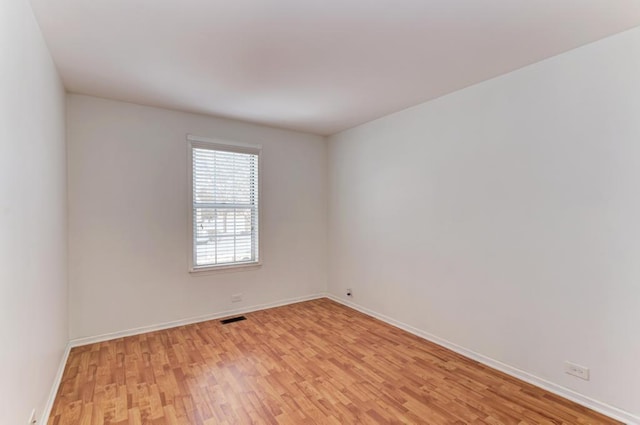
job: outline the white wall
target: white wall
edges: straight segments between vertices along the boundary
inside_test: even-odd
[[[42,414],[68,339],[66,275],[67,271],[65,114],[64,91],[29,4],[26,0],[5,0],[0,3],[0,342],[0,424],[26,424],[33,408]]]
[[[640,140],[640,29],[635,29],[330,137],[329,147],[329,287],[332,294],[344,298],[345,288],[354,288],[354,303],[596,399],[640,415]],[[565,359],[591,367],[592,379],[585,382],[562,372]]]
[[[324,138],[233,121],[71,94],[68,98],[69,228],[70,247],[70,338],[91,336],[316,294],[326,290],[327,168],[327,147]],[[262,210],[261,248],[262,266],[258,269],[222,273],[190,275],[188,269],[187,133],[215,138],[263,145],[261,206]],[[244,301],[231,304],[231,294],[244,293]]]

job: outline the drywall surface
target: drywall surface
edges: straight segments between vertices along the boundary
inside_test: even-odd
[[[640,321],[640,60],[640,29],[634,29],[480,84],[332,136],[329,140],[329,292],[346,300],[345,288],[353,288],[352,301],[369,309],[612,406],[640,416],[640,339],[637,332]],[[564,374],[563,362],[568,360],[591,368],[590,382]]]
[[[26,424],[34,407],[38,420],[42,414],[68,339],[67,304],[67,242],[65,120],[65,92],[27,0],[8,0],[0,2],[0,342],[0,424]]]
[[[326,290],[327,257],[327,153],[326,140],[322,137],[197,115],[78,95],[68,95],[69,226],[70,248],[70,338],[88,337],[310,295]],[[261,257],[263,264],[260,268],[208,274],[188,274],[189,229],[188,225],[187,134],[262,145],[261,234]],[[231,295],[243,293],[243,302],[231,303]]]

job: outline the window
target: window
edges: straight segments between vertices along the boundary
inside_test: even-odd
[[[259,240],[259,170],[261,146],[240,144],[213,140],[189,135],[187,139],[189,142],[190,186],[191,271],[199,271],[260,264]]]

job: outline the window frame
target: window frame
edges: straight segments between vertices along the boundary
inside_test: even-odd
[[[188,256],[189,262],[188,267],[189,273],[201,273],[223,271],[231,271],[256,268],[261,266],[263,261],[262,239],[261,235],[262,225],[262,145],[236,142],[187,134],[187,163],[188,185]],[[257,166],[258,172],[258,195],[257,218],[258,228],[256,233],[258,257],[257,261],[229,263],[218,265],[197,266],[195,262],[196,239],[194,232],[194,202],[193,191],[194,187],[193,152],[193,148],[201,148],[231,152],[253,154],[258,156]]]

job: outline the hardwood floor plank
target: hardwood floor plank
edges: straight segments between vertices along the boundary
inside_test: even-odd
[[[197,425],[232,424],[387,424],[474,425],[501,424],[525,425],[544,424],[564,425],[575,424],[610,425],[619,423],[595,412],[327,299],[322,299],[246,314],[247,320],[224,325],[216,320],[73,348],[69,357],[48,425]]]

